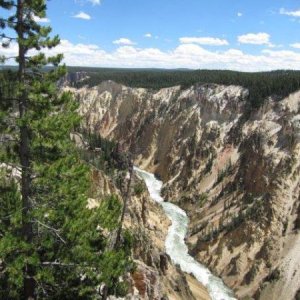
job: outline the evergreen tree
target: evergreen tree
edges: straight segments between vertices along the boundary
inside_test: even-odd
[[[17,43],[18,51],[16,58],[18,73],[5,72],[0,91],[0,156],[1,160],[0,173],[0,299],[34,299],[38,298],[57,299],[100,299],[98,288],[102,282],[106,284],[110,293],[117,293],[120,286],[119,278],[131,265],[129,260],[130,248],[126,248],[106,251],[107,240],[102,232],[105,228],[111,231],[117,229],[121,208],[119,200],[114,196],[104,200],[98,209],[91,210],[87,209],[87,195],[90,184],[88,166],[82,162],[76,149],[70,138],[71,131],[79,125],[80,119],[76,112],[77,106],[69,93],[59,94],[56,87],[58,79],[65,74],[65,67],[60,65],[63,55],[46,56],[43,50],[52,48],[59,44],[58,36],[50,37],[51,28],[40,25],[36,20],[46,16],[46,0],[0,0],[0,7],[11,11],[9,18],[0,18],[2,45],[7,48],[13,43]],[[8,36],[6,32],[15,32],[14,36]],[[9,58],[2,57],[3,62]]]
[[[247,98],[250,109],[256,109],[263,105],[266,98],[273,95],[276,100],[280,100],[292,93],[296,91],[300,88],[300,72],[291,70],[282,70],[266,72],[257,72],[253,73],[232,71],[228,70],[175,70],[135,69],[108,69],[106,68],[70,67],[69,72],[85,72],[88,76],[83,80],[75,82],[71,82],[72,86],[80,87],[88,85],[95,86],[106,80],[112,80],[119,83],[133,87],[140,87],[152,89],[157,89],[179,85],[183,88],[188,88],[193,85],[202,84],[212,84],[239,85],[249,89],[249,95]]]

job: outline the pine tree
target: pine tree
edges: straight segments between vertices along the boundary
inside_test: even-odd
[[[65,74],[66,68],[60,65],[63,55],[46,56],[45,51],[59,44],[59,36],[49,37],[52,28],[40,25],[36,20],[46,16],[46,0],[0,0],[0,7],[10,10],[10,17],[0,19],[2,46],[8,47],[15,42],[18,46],[18,52],[16,56],[18,71],[1,74],[4,79],[1,83],[0,124],[0,208],[0,299],[34,299],[38,298],[57,299],[96,299],[100,297],[97,288],[102,282],[106,284],[110,293],[116,293],[120,285],[119,277],[131,267],[128,247],[111,251],[106,251],[107,240],[101,231],[105,229],[116,230],[122,206],[116,197],[110,197],[103,201],[98,209],[91,210],[87,209],[87,195],[90,186],[89,169],[81,160],[79,154],[70,138],[70,133],[81,123],[76,111],[78,107],[69,93],[59,93],[56,87],[58,79]],[[15,32],[14,36],[8,36],[6,32]],[[2,61],[9,60],[3,56]]]

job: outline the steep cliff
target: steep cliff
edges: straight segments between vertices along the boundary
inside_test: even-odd
[[[129,284],[128,294],[125,299],[143,299],[148,300],[175,299],[196,299],[209,300],[210,298],[204,288],[192,278],[188,277],[177,267],[173,265],[165,252],[164,242],[166,237],[170,221],[166,217],[160,205],[150,198],[145,185],[140,179],[134,176],[131,183],[129,202],[127,204],[123,229],[129,231],[133,239],[132,257],[135,265],[134,271],[124,278]],[[124,185],[126,185],[128,180],[128,174],[126,171],[116,170],[108,176],[102,171],[94,169],[92,175],[93,187],[91,193],[94,197],[89,199],[88,206],[91,209],[99,205],[108,195],[117,195],[119,199],[123,201],[126,197],[124,194]],[[111,239],[114,240],[115,234],[112,234]],[[200,299],[197,295],[201,295]]]
[[[188,212],[191,220],[188,240],[191,252],[197,259],[208,266],[236,291],[240,299],[247,296],[264,299],[293,299],[300,286],[299,250],[300,236],[299,232],[300,139],[300,92],[295,93],[280,101],[272,97],[266,99],[265,105],[257,110],[250,110],[247,101],[248,91],[244,87],[209,84],[196,85],[184,90],[179,87],[171,87],[157,91],[138,88],[130,88],[108,81],[92,88],[70,89],[80,101],[80,112],[84,118],[84,126],[120,143],[120,146],[134,154],[136,164],[158,174],[164,182],[164,196],[170,201],[177,203]]]

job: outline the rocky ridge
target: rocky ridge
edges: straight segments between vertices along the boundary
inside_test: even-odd
[[[68,88],[77,98],[80,103],[80,112],[84,118],[83,126],[93,131],[99,132],[102,136],[119,141],[123,148],[130,151],[134,154],[136,164],[159,175],[164,181],[164,197],[178,204],[188,212],[191,220],[188,240],[192,254],[199,260],[223,278],[225,282],[235,290],[239,298],[250,297],[257,299],[293,299],[300,287],[299,248],[299,231],[300,207],[299,203],[300,167],[300,91],[280,101],[275,101],[271,96],[259,110],[250,110],[247,101],[248,90],[239,86],[227,86],[211,84],[196,85],[182,91],[179,86],[154,91],[140,88],[131,88],[109,81],[92,88],[85,87],[80,89]]]

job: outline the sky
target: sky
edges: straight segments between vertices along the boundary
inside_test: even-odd
[[[50,53],[63,52],[66,64],[76,66],[154,68],[228,69],[244,71],[256,71],[280,69],[300,69],[300,0],[294,0],[154,0],[50,0],[48,4],[47,17],[38,21],[53,28],[53,33],[59,34],[62,44]],[[0,54],[12,55],[16,49],[16,45],[12,44],[9,49],[0,48]],[[0,15],[5,13],[0,9]]]

